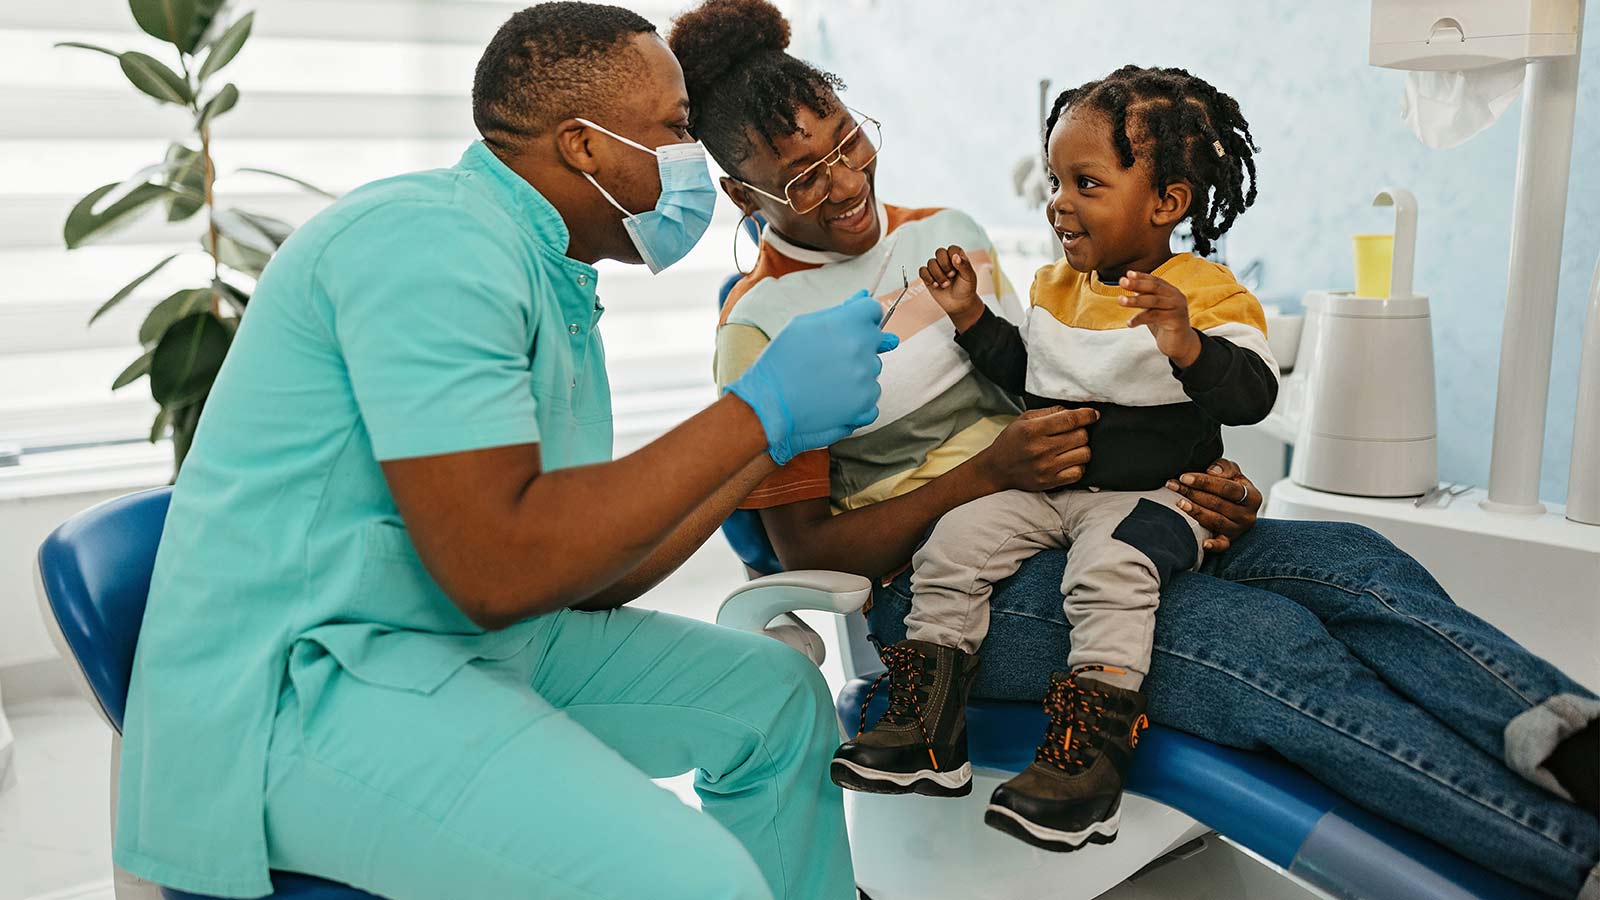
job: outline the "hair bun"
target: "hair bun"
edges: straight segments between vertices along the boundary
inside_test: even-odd
[[[678,16],[669,38],[669,45],[681,65],[689,94],[696,97],[716,84],[747,60],[765,53],[782,52],[788,47],[791,27],[779,9],[766,0],[706,0],[702,4]]]

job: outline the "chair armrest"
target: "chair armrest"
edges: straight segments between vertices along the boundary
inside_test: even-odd
[[[716,620],[719,625],[766,634],[792,647],[820,665],[826,659],[822,641],[815,631],[793,614],[796,610],[815,610],[845,615],[861,610],[871,595],[872,583],[862,576],[824,570],[798,570],[753,579],[730,593],[719,609]]]

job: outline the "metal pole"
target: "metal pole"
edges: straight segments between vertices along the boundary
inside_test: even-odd
[[[1516,176],[1505,323],[1503,330],[1489,488],[1483,507],[1494,511],[1538,514],[1545,510],[1538,498],[1561,254],[1571,157],[1584,17],[1583,2],[1579,0],[1578,48],[1571,57],[1529,61]]]

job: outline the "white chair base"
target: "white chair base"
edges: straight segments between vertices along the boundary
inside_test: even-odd
[[[1120,833],[1114,842],[1064,854],[1037,849],[985,825],[982,818],[991,792],[1010,775],[982,770],[974,774],[973,793],[963,798],[931,798],[918,795],[888,796],[846,791],[845,802],[857,882],[874,900],[1009,900],[1035,897],[1053,900],[1087,900],[1104,893],[1167,852],[1210,831],[1180,812],[1135,795],[1124,795]]]

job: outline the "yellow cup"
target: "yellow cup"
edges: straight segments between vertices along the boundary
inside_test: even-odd
[[[1394,250],[1394,236],[1390,234],[1362,234],[1353,236],[1355,281],[1355,292],[1358,297],[1382,299],[1389,298]]]

